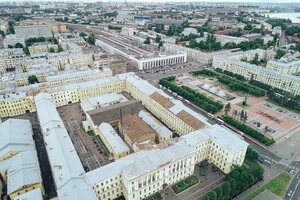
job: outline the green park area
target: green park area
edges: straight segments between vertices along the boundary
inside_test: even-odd
[[[280,197],[283,197],[286,192],[289,182],[291,178],[286,172],[284,172],[271,180],[265,185],[244,199],[247,200],[251,200],[258,196],[260,194],[267,190]]]

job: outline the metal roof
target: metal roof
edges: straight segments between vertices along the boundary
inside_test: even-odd
[[[4,122],[0,124],[0,157],[4,156],[10,152],[16,152],[30,150],[35,149],[35,145],[32,136],[33,135],[32,128],[31,124],[29,120],[19,119],[9,119]]]
[[[47,152],[51,167],[52,174],[54,178],[56,189],[57,187],[58,198],[64,200],[68,199],[72,200],[89,199],[96,199],[96,195],[92,189],[85,181],[84,176],[85,172],[83,168],[82,164],[71,140],[67,131],[57,111],[54,103],[52,102],[51,95],[46,93],[41,93],[35,96],[36,108],[40,123],[45,143],[47,144],[46,147]]]
[[[106,139],[109,144],[116,153],[122,153],[126,151],[129,151],[129,149],[125,142],[123,140],[113,128],[110,124],[106,123],[102,123],[101,125],[100,123],[99,129],[100,131]]]

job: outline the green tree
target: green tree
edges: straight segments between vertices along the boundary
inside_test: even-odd
[[[15,48],[24,48],[22,44],[20,43],[16,43],[15,46]]]
[[[161,38],[157,33],[156,38],[156,42],[158,42],[158,44],[161,40]]]
[[[52,46],[49,50],[50,53],[54,53],[55,51],[55,50]]]
[[[39,83],[38,78],[37,79],[36,75],[32,75],[28,77],[28,82],[31,84]]]
[[[80,32],[79,35],[80,37],[84,37],[88,35],[87,34],[83,32]]]
[[[228,115],[228,113],[231,109],[231,106],[229,102],[225,107],[224,109],[225,113],[225,115]]]
[[[244,117],[244,111],[243,109],[240,113],[240,120],[243,121]]]
[[[259,64],[258,57],[259,59],[259,55],[256,53],[253,60],[250,62],[251,64],[258,65]]]
[[[144,42],[144,44],[150,44],[151,42],[149,37],[148,36]]]
[[[276,51],[276,54],[274,58],[277,59],[279,59],[283,57],[286,53],[286,51],[279,49]]]
[[[9,26],[7,32],[7,34],[15,34],[14,25],[13,27],[13,22],[9,22]]]
[[[3,37],[5,37],[5,32],[1,30],[0,31],[0,35]]]
[[[158,47],[159,48],[163,46],[163,42],[161,41],[160,40]]]
[[[246,153],[246,158],[252,160],[257,160],[259,156],[257,152],[251,148],[249,147],[248,146]]]
[[[243,119],[243,122],[246,122],[248,118],[247,112],[245,111]]]
[[[64,51],[63,50],[63,49],[60,45],[58,48],[58,52]]]
[[[96,39],[94,34],[92,34],[88,36],[87,41],[89,44],[93,44],[94,46]]]

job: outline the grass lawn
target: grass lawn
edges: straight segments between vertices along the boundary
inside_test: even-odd
[[[247,109],[251,107],[250,105],[245,105],[245,106],[241,103],[237,103],[236,105],[244,109]]]
[[[86,133],[90,136],[95,136],[95,134],[93,130],[91,130]]]
[[[183,180],[171,186],[172,190],[177,194],[181,192],[198,183],[200,181],[193,175],[190,176]]]
[[[161,195],[158,191],[157,193],[154,193],[156,194],[149,196],[151,197],[146,198],[146,200],[163,200],[162,196]]]
[[[283,197],[284,196],[289,182],[291,178],[289,174],[285,173],[283,173],[274,178],[266,184],[266,189],[267,189],[271,192],[281,197]]]
[[[285,172],[270,180],[267,184],[260,188],[256,191],[244,199],[247,200],[251,200],[266,190],[266,189],[278,196],[282,197],[285,195],[287,188],[289,182],[291,178],[290,175]]]

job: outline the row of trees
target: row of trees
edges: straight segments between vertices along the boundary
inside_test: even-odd
[[[192,74],[193,76],[204,75],[211,77],[216,77],[217,75],[218,74],[214,72],[214,71],[206,69],[201,70],[193,71]]]
[[[27,47],[31,46],[35,43],[44,42],[46,42],[46,39],[43,37],[32,37],[34,38],[30,38],[25,41],[25,43]]]
[[[196,34],[190,33],[189,35],[183,36],[179,38],[176,39],[176,43],[184,41],[189,41],[200,37],[200,36]]]
[[[221,110],[223,108],[223,104],[219,101],[216,101],[209,97],[205,95],[198,92],[197,91],[185,86],[178,86],[170,81],[176,80],[175,79],[175,77],[167,77],[169,78],[160,79],[159,84],[169,89],[184,98],[188,100],[197,106],[205,110],[210,113],[214,114]]]
[[[271,46],[274,46],[276,41],[270,41],[266,44],[265,45],[263,39],[256,39],[252,41],[244,41],[238,44],[237,44],[233,42],[229,42],[222,46],[220,42],[216,42],[213,36],[213,35],[209,37],[208,36],[208,40],[206,42],[202,41],[198,42],[195,40],[191,40],[190,44],[189,45],[190,48],[199,48],[200,50],[207,51],[215,51],[225,49],[232,49],[239,48],[245,51],[253,49],[261,48],[262,49],[266,49]]]
[[[262,167],[258,164],[257,163],[258,156],[257,152],[253,151],[252,149],[248,148],[247,150],[246,157],[246,161],[244,165],[240,167],[241,166],[233,166],[232,171],[228,174],[225,177],[225,182],[220,186],[207,193],[202,199],[205,200],[226,200],[233,199],[238,195],[245,191],[252,186],[263,179],[263,175],[264,171]],[[252,163],[248,165],[247,163]]]
[[[220,73],[223,73],[236,79],[241,81],[245,81],[246,80],[245,77],[239,74],[234,73],[227,70],[223,70],[219,68],[216,68],[215,70]]]
[[[294,109],[296,110],[300,110],[300,96],[295,96],[288,92],[277,88],[275,88],[270,85],[263,83],[259,81],[254,80],[250,80],[249,82],[250,84],[263,89],[267,91],[267,96],[272,100],[279,104],[279,105]]]
[[[220,73],[223,73],[229,76],[234,77],[232,78],[228,77],[224,75],[217,74],[216,72],[209,70],[206,69],[194,71],[191,73],[195,76],[201,75],[205,75],[211,77],[216,77],[220,83],[227,85],[229,88],[230,89],[234,91],[240,91],[245,92],[254,96],[260,97],[265,95],[265,92],[253,86],[243,82],[241,81],[245,81],[245,77],[241,75],[233,73],[229,71],[220,69],[221,68],[216,68],[216,71]]]
[[[268,146],[272,145],[275,141],[274,140],[267,137],[258,131],[238,121],[231,117],[222,115],[224,116],[219,117],[227,123],[241,131],[246,134],[257,140],[262,143]]]
[[[217,78],[219,82],[226,85],[233,91],[239,91],[247,93],[257,97],[265,96],[265,92],[264,91],[252,86],[252,85],[245,83],[242,82],[228,77],[222,76],[218,76]]]

